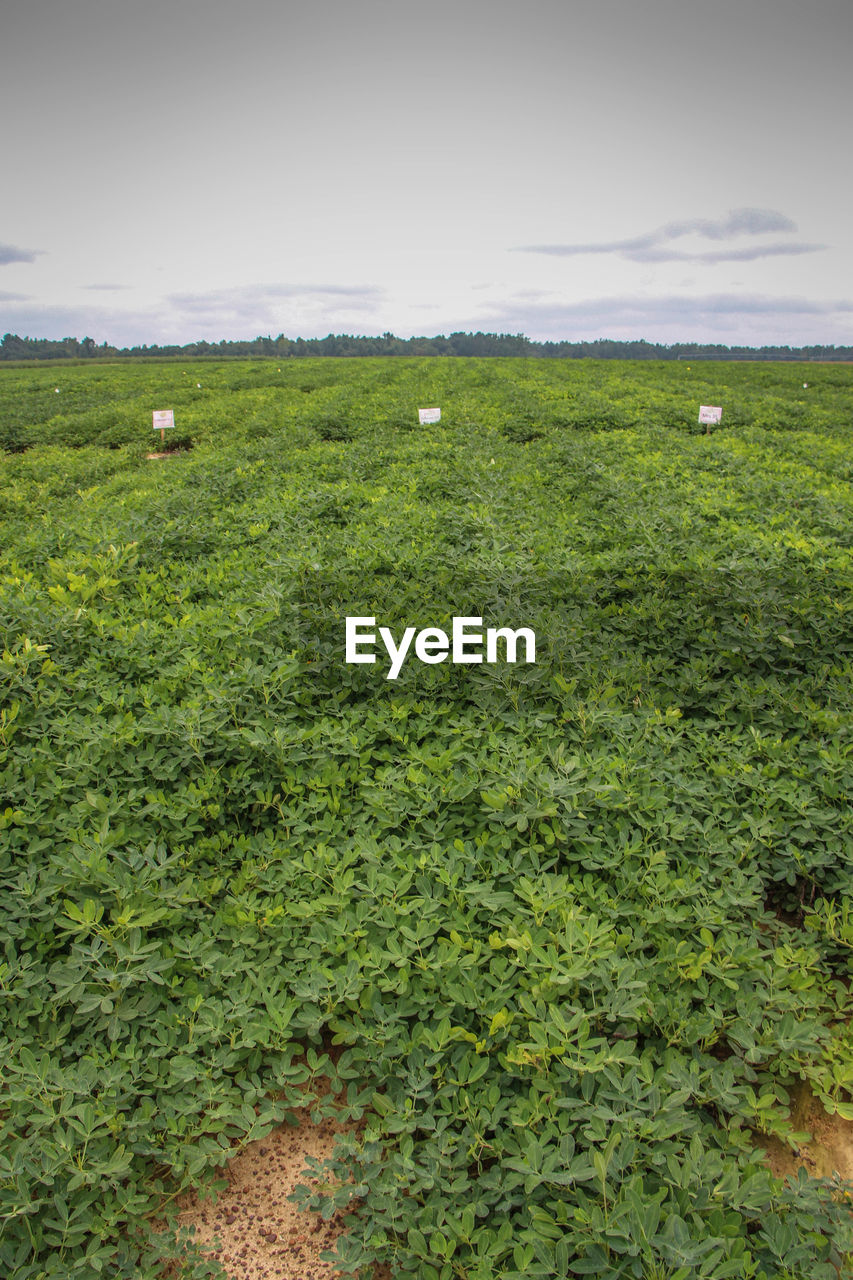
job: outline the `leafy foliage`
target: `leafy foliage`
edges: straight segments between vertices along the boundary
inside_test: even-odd
[[[337,1260],[351,1274],[386,1261],[401,1280],[572,1276],[836,1280],[851,1244],[849,1212],[828,1180],[782,1186],[759,1161],[753,1135],[773,1134],[795,1145],[788,1089],[806,1079],[828,1109],[853,1117],[853,1048],[850,1040],[851,714],[849,370],[810,371],[807,402],[801,368],[401,360],[62,369],[6,369],[0,376],[5,441],[0,598],[4,623],[0,698],[0,998],[3,1004],[0,1163],[0,1260],[14,1278],[156,1276],[175,1242],[147,1225],[180,1186],[211,1181],[233,1147],[266,1132],[300,1102],[365,1120],[302,1200],[328,1212],[358,1202]],[[537,630],[536,666],[405,665],[397,682],[343,660],[344,617],[372,614],[391,627],[446,625],[455,613]],[[152,408],[171,405],[194,450],[167,463],[145,462]],[[698,403],[723,403],[723,423],[710,435],[694,425]],[[410,427],[421,404],[442,405],[441,425]],[[196,1257],[187,1274],[216,1270]]]

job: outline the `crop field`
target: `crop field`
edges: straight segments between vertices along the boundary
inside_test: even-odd
[[[836,1177],[774,1177],[760,1141],[804,1144],[791,1100],[803,1088],[842,1126],[853,1121],[852,531],[853,373],[851,366],[396,358],[392,359],[8,365],[0,376],[0,1272],[15,1280],[134,1280],[218,1274],[215,1262],[174,1242],[175,1194],[217,1183],[226,1159],[305,1105],[350,1127],[299,1203],[347,1218],[335,1255],[343,1274],[413,1280],[725,1280],[834,1280],[851,1274],[851,1186]],[[475,631],[531,630],[536,647],[499,641],[494,659],[468,663],[440,644],[456,618]],[[347,662],[347,619],[362,618],[360,655],[376,662]],[[175,410],[163,458],[151,412]],[[415,631],[395,674],[379,628],[398,646]],[[699,426],[699,405],[722,406],[719,425]],[[441,422],[419,426],[417,409],[436,406]]]

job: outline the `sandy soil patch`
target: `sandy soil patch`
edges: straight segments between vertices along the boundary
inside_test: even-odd
[[[320,1253],[332,1249],[343,1229],[342,1212],[327,1220],[317,1213],[301,1212],[288,1199],[297,1185],[314,1181],[303,1175],[308,1157],[324,1160],[331,1156],[336,1134],[352,1128],[329,1121],[314,1125],[307,1109],[293,1113],[298,1123],[281,1125],[263,1139],[247,1145],[223,1170],[229,1186],[213,1202],[188,1195],[179,1200],[179,1227],[189,1227],[205,1253],[220,1261],[226,1272],[236,1280],[330,1280],[341,1275],[330,1263],[321,1259]]]
[[[853,1122],[825,1112],[821,1104],[804,1084],[792,1093],[791,1119],[796,1131],[811,1133],[811,1140],[795,1151],[784,1142],[774,1137],[762,1136],[756,1139],[757,1145],[767,1152],[767,1163],[776,1177],[795,1177],[802,1166],[808,1175],[815,1178],[831,1178],[836,1173],[843,1179],[853,1181]]]

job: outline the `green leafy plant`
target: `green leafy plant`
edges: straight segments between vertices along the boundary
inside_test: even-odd
[[[299,1201],[349,1218],[334,1261],[351,1275],[385,1262],[401,1280],[483,1280],[562,1276],[837,1280],[849,1268],[850,1218],[840,1183],[805,1177],[785,1186],[759,1160],[756,1134],[801,1144],[791,1093],[805,1080],[830,1113],[850,1115],[851,716],[849,371],[837,367],[805,416],[794,411],[803,370],[774,366],[398,358],[391,360],[69,366],[58,397],[51,367],[0,369],[0,420],[6,423],[0,559],[0,1061],[0,1263],[15,1280],[158,1276],[184,1246],[149,1224],[157,1212],[173,1225],[177,1190],[215,1182],[228,1155],[300,1106],[361,1121]],[[447,626],[454,614],[536,629],[535,665],[405,664],[396,682],[343,660],[344,618],[373,615],[391,628]],[[177,466],[148,463],[151,407],[172,404],[195,446]],[[698,403],[724,403],[723,423],[710,437],[694,429]],[[442,405],[441,424],[412,428],[420,405]],[[216,1269],[184,1249],[192,1275]]]

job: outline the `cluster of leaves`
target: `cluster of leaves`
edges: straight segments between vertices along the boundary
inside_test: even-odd
[[[727,427],[723,383],[754,409],[767,391],[794,404],[801,370],[559,365],[528,361],[435,363],[397,360],[163,369],[74,370],[80,415],[110,425],[105,399],[145,407],[135,445],[49,444],[57,420],[43,417],[41,443],[4,459],[0,604],[4,625],[0,700],[0,1057],[0,1262],[15,1279],[157,1276],[175,1241],[148,1223],[180,1186],[212,1180],[232,1147],[266,1132],[299,1102],[364,1121],[301,1199],[329,1214],[358,1200],[337,1263],[352,1274],[384,1261],[401,1280],[585,1276],[671,1280],[836,1280],[851,1244],[849,1214],[829,1180],[776,1181],[755,1149],[756,1133],[795,1143],[788,1091],[805,1079],[829,1111],[853,1117],[853,1046],[849,1036],[851,950],[849,428],[835,409],[838,387],[816,388],[831,424]],[[394,683],[376,666],[344,665],[344,617],[359,614],[389,626],[447,626],[454,613],[537,631],[536,665],[406,665]],[[175,403],[183,382],[196,448],[176,463],[146,463],[150,408]],[[662,406],[723,402],[722,428],[700,436]],[[7,370],[17,395],[45,398],[52,370]],[[411,429],[418,405],[442,405],[441,425]],[[612,401],[613,422],[583,415]],[[186,1274],[216,1270],[194,1257]]]

